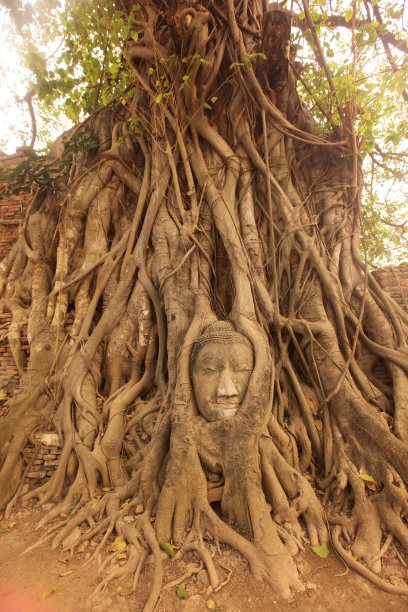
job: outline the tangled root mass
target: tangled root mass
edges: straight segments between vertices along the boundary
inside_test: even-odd
[[[370,276],[359,257],[361,178],[351,123],[344,121],[323,138],[296,92],[296,75],[287,56],[291,24],[286,13],[259,1],[147,2],[135,13],[134,30],[139,34],[125,44],[131,86],[125,103],[113,103],[86,120],[98,145],[78,153],[69,169],[54,175],[52,188],[40,188],[31,201],[17,245],[0,264],[1,307],[13,315],[8,337],[21,374],[21,386],[10,403],[0,431],[0,500],[8,513],[21,494],[24,445],[43,426],[58,432],[63,447],[58,467],[49,481],[21,497],[56,504],[40,522],[46,538],[75,547],[97,535],[102,538],[94,556],[105,550],[107,539],[119,534],[127,543],[126,565],[106,573],[97,591],[121,575],[132,575],[134,588],[146,560],[154,558],[154,580],[144,608],[153,611],[162,588],[163,562],[160,546],[173,543],[179,556],[192,551],[203,561],[214,591],[224,582],[207,548],[208,539],[234,547],[248,560],[252,573],[268,582],[284,598],[302,587],[293,558],[306,545],[333,546],[345,560],[382,588],[407,595],[408,587],[392,585],[380,577],[382,557],[393,539],[407,550],[408,318]],[[251,343],[255,360],[244,399],[235,417],[208,422],[198,414],[191,383],[190,356],[193,344],[210,323],[227,319]],[[21,357],[20,332],[27,321],[31,356],[25,369]],[[51,170],[62,153],[59,139],[47,158]],[[376,376],[379,364],[387,373],[388,383]]]

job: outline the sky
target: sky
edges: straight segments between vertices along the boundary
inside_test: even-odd
[[[27,105],[22,100],[29,89],[30,72],[23,65],[15,44],[16,36],[14,28],[9,17],[5,14],[5,10],[1,6],[0,11],[0,46],[1,50],[0,59],[0,114],[1,118],[0,125],[0,150],[9,153],[13,153],[17,146],[30,145],[30,120]]]
[[[30,89],[30,80],[32,76],[30,70],[26,68],[18,50],[19,38],[16,32],[14,24],[4,8],[0,5],[0,119],[0,150],[9,154],[15,152],[17,147],[30,145],[32,131],[30,114],[24,97]],[[35,109],[38,135],[35,145],[35,150],[47,150],[52,142],[58,135],[72,125],[62,114],[53,120],[49,115],[45,122],[39,111]],[[35,98],[33,102],[35,107]]]

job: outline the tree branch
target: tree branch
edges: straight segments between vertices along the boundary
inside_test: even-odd
[[[397,39],[395,34],[383,28],[378,34],[378,35],[382,42],[392,46],[404,53],[408,55],[408,42],[405,40],[401,40]],[[336,28],[341,27],[352,30],[352,21],[346,21],[345,16],[336,15],[332,15],[324,19],[314,20],[315,25],[324,26],[330,28]],[[294,26],[299,28],[303,33],[307,28],[306,18],[300,18],[299,14],[292,13],[292,22]],[[362,27],[371,23],[370,19],[355,19],[355,27],[357,30]]]

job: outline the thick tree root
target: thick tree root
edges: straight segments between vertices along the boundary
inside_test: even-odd
[[[334,527],[332,534],[332,539],[333,545],[337,553],[343,560],[346,564],[368,580],[378,588],[393,595],[403,595],[408,596],[408,586],[394,585],[382,579],[359,562],[352,554],[345,550],[340,541],[340,531],[339,527]]]

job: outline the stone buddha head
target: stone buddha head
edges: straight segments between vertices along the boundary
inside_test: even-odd
[[[190,363],[193,388],[198,411],[209,422],[232,417],[236,414],[244,399],[254,364],[254,357],[252,347],[247,338],[235,330],[232,324],[226,321],[219,321],[208,326],[193,346]]]

